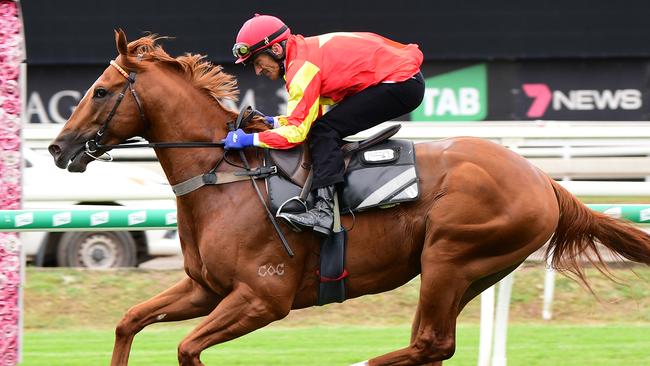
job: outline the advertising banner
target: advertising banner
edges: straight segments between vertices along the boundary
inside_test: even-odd
[[[648,87],[648,62],[632,60],[624,61],[606,60],[608,61],[592,61],[570,62],[566,61],[544,62],[530,62],[517,68],[517,85],[512,86],[512,98],[514,102],[516,119],[565,120],[613,121],[622,120],[647,120],[650,110]]]
[[[422,66],[426,87],[422,104],[411,113],[397,119],[431,122],[494,121],[507,120],[627,121],[645,121],[650,115],[650,75],[646,70],[650,69],[650,62],[641,60],[576,60],[572,61],[484,62],[427,62]],[[63,124],[89,87],[106,68],[106,65],[62,66],[29,65],[28,95],[25,120],[31,124]],[[268,115],[283,114],[286,110],[287,94],[282,81],[271,81],[264,77],[257,77],[252,68],[225,63],[225,71],[237,76],[240,89],[240,102],[231,104],[234,109],[246,103]]]
[[[108,60],[105,65],[62,66],[28,66],[28,92],[25,121],[29,124],[63,124],[70,116],[74,108],[85,94],[87,90],[108,66]],[[278,81],[274,82],[262,77],[257,77],[251,67],[245,68],[239,65],[224,65],[225,71],[237,76],[240,89],[239,102],[230,106],[236,108],[244,103],[269,115],[283,114],[286,109],[287,94],[283,82]],[[143,103],[146,108],[147,101],[143,99]],[[110,61],[110,55],[106,58]],[[137,82],[134,87],[138,88]]]
[[[488,110],[487,65],[483,63],[440,73],[435,73],[434,66],[425,69],[425,83],[426,87],[423,103],[411,113],[411,119],[419,121],[478,121],[486,119]],[[426,76],[434,72],[433,76]]]

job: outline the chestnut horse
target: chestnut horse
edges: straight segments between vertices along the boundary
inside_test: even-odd
[[[439,365],[454,354],[456,317],[472,298],[507,275],[550,239],[548,254],[556,268],[572,272],[587,283],[577,259],[585,252],[597,252],[597,241],[628,260],[650,264],[650,236],[630,225],[592,211],[525,159],[500,145],[475,138],[457,138],[416,145],[421,197],[416,201],[388,209],[375,209],[358,215],[350,233],[346,258],[348,298],[391,290],[420,275],[420,295],[408,347],[359,363],[365,365]],[[310,232],[297,233],[284,231],[296,254],[290,258],[282,247],[250,181],[203,187],[177,199],[178,226],[187,277],[155,297],[129,309],[117,326],[111,365],[126,365],[134,335],[149,324],[206,316],[178,345],[179,365],[201,365],[200,352],[211,346],[237,338],[284,317],[292,310],[317,305],[319,239]],[[227,133],[226,121],[236,119],[236,113],[222,105],[220,99],[236,97],[235,79],[193,54],[172,58],[149,35],[128,44],[124,32],[116,33],[117,57],[93,84],[49,149],[57,166],[80,173],[103,149],[85,149],[87,141],[100,141],[103,145],[119,143],[133,136],[142,136],[151,142],[189,141],[218,143]],[[154,150],[171,185],[209,171],[225,152],[222,148],[158,148]],[[244,151],[253,168],[261,163],[255,147]],[[271,266],[285,269],[268,276],[261,269]],[[222,172],[242,169],[223,164],[218,169]],[[592,256],[595,265],[606,266],[599,256]],[[351,228],[352,218],[343,217],[343,224]]]

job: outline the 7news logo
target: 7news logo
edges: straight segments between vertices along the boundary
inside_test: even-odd
[[[549,107],[555,111],[565,110],[574,111],[615,110],[639,110],[642,106],[642,94],[640,90],[636,89],[620,89],[614,90],[606,89],[602,90],[592,89],[586,89],[570,90],[565,92],[560,90],[551,90],[547,84],[543,83],[528,83],[521,86],[526,95],[533,100],[526,114],[528,118],[539,118],[544,116],[548,111]]]

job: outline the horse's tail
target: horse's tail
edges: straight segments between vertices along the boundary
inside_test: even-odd
[[[585,284],[589,287],[583,270],[579,262],[585,258],[603,273],[609,275],[608,268],[596,243],[601,244],[616,255],[635,262],[650,264],[650,235],[637,228],[631,224],[591,210],[555,181],[551,180],[558,202],[560,215],[558,225],[546,251],[546,256],[552,255],[551,265],[556,269],[574,274]]]

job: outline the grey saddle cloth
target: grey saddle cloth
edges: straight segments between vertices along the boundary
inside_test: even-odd
[[[408,140],[387,140],[350,153],[345,178],[344,187],[339,193],[341,212],[360,211],[375,207],[387,207],[403,202],[416,200],[419,196],[418,180],[413,142]],[[280,174],[273,175],[266,178],[271,211],[277,213],[279,208],[288,200],[301,194],[302,187],[291,177],[292,172],[285,172],[282,168],[278,167]],[[306,208],[297,201],[291,201],[282,207],[282,212],[304,212]],[[312,208],[313,200],[310,194],[307,200],[307,206]],[[266,159],[266,164],[273,165],[272,159]]]

